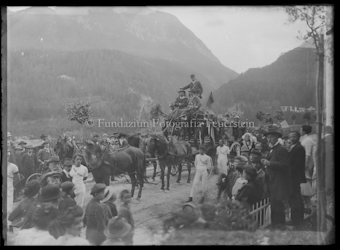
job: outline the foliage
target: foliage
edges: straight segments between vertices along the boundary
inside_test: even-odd
[[[236,109],[235,105],[234,107],[228,108],[224,115],[226,116],[224,117],[230,118],[234,118],[235,116],[239,116],[241,118],[243,115],[245,113],[240,110]]]
[[[82,125],[91,118],[91,106],[89,101],[79,100],[75,101],[77,102],[70,103],[66,103],[65,106],[65,110],[67,114],[68,118],[68,120],[77,122],[81,125]]]
[[[284,7],[286,12],[289,16],[289,22],[293,23],[297,21],[297,20],[302,21],[306,23],[309,29],[305,34],[300,33],[299,38],[308,41],[311,37],[313,40],[313,42],[316,47],[318,53],[323,53],[323,46],[321,45],[320,30],[325,27],[325,6],[311,5],[304,6],[290,6]]]
[[[307,121],[308,123],[312,118],[312,116],[310,112],[309,111],[305,111],[303,115],[303,119]]]
[[[162,110],[162,108],[160,104],[156,104],[152,106],[150,110],[150,120],[159,120],[161,112],[162,113],[163,113]]]
[[[284,120],[284,114],[282,110],[277,110],[275,115],[274,118],[275,118],[279,121],[277,122],[280,122]]]
[[[258,111],[256,114],[256,118],[260,121],[262,121],[264,119],[265,115],[265,113],[261,111]]]

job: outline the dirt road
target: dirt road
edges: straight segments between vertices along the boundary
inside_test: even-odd
[[[158,175],[155,181],[156,185],[145,184],[140,202],[136,200],[139,189],[135,190],[135,194],[132,200],[131,208],[135,223],[135,228],[134,245],[152,245],[159,244],[160,239],[156,234],[155,238],[151,236],[149,228],[152,227],[157,229],[161,229],[163,220],[169,216],[171,212],[177,209],[188,199],[192,183],[195,173],[195,168],[192,168],[191,175],[191,184],[187,183],[187,173],[186,168],[182,173],[182,178],[181,183],[176,183],[177,177],[171,176],[170,181],[170,191],[164,191],[160,190],[161,184],[160,178]],[[115,202],[118,208],[120,206],[119,195],[120,191],[124,189],[131,190],[131,184],[129,184],[124,177],[110,183],[113,186],[117,195],[117,201]],[[216,184],[217,180],[217,175],[212,175],[208,181],[207,197],[206,201],[210,201],[216,198],[217,192],[217,188]],[[90,194],[91,189],[95,183],[92,178],[91,173],[86,183],[86,188],[87,192],[85,200],[86,205],[92,197]],[[199,187],[194,198],[194,203],[197,204],[200,198],[201,187]],[[15,234],[9,233],[8,238],[9,239],[8,244],[12,246]],[[153,170],[151,167],[147,169],[147,176],[151,176]],[[151,178],[148,178],[148,182],[152,182]],[[85,228],[82,233],[85,234]]]

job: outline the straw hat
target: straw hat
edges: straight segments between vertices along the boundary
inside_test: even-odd
[[[103,203],[107,201],[113,196],[117,197],[116,196],[116,195],[112,186],[107,186],[104,192],[104,199],[100,201],[102,202],[100,203]]]
[[[119,217],[115,217],[109,220],[108,224],[104,231],[105,236],[108,238],[120,238],[126,235],[127,235],[131,228],[131,225],[127,222],[125,218]]]

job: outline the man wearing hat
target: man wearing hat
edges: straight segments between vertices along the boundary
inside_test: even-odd
[[[61,184],[61,173],[56,171],[51,171],[43,174],[40,179],[40,183],[42,187],[43,187],[50,184],[59,185]]]
[[[34,227],[33,220],[33,215],[35,211],[36,207],[42,204],[46,205],[49,204],[55,207],[56,208],[58,208],[58,204],[61,197],[61,191],[59,185],[51,184],[47,184],[49,185],[42,186],[39,196],[37,198],[37,202],[32,206],[31,206],[24,219],[23,226],[22,224],[21,230],[26,229],[28,229]]]
[[[38,194],[40,190],[40,185],[38,180],[32,180],[26,184],[24,191],[24,197],[25,197],[19,204],[10,214],[8,218],[8,220],[12,222],[12,227],[15,227],[19,228],[23,225],[24,219],[31,206],[35,206],[34,205],[37,199]]]
[[[92,137],[92,141],[95,145],[99,145],[99,141],[100,139],[99,134],[95,133],[94,133]]]
[[[250,151],[250,154],[249,161],[253,167],[257,170],[257,181],[260,185],[261,188],[262,198],[266,198],[269,196],[268,185],[268,176],[265,171],[263,164],[261,162],[262,157],[263,159],[262,153],[258,150],[254,149]]]
[[[193,93],[196,93],[200,99],[201,98],[202,98],[203,89],[201,84],[200,82],[196,80],[196,78],[194,74],[193,74],[190,76],[192,81],[186,86],[181,88],[182,90],[191,89],[189,90]]]
[[[200,204],[204,202],[205,193],[207,188],[207,186],[208,172],[210,175],[212,166],[212,161],[210,157],[204,153],[205,149],[204,145],[200,145],[199,148],[199,154],[196,155],[195,160],[195,165],[196,171],[192,187],[191,189],[189,198],[187,202],[192,202],[195,191],[201,178],[202,178],[203,192],[202,197],[200,201]]]
[[[72,181],[72,177],[70,175],[70,171],[72,167],[73,163],[71,159],[67,158],[64,161],[63,165],[63,169],[61,174],[61,178],[62,182],[69,181],[73,182]]]
[[[123,133],[120,133],[118,137],[119,141],[119,144],[121,148],[123,148],[129,145],[127,141],[126,142],[127,135]]]
[[[46,161],[46,168],[45,166],[44,171],[48,172],[51,171],[56,171],[61,173],[62,171],[60,164],[60,160],[58,156],[55,155],[50,158],[50,159]]]
[[[268,174],[269,182],[269,195],[271,202],[271,217],[272,227],[275,229],[285,229],[286,222],[285,219],[285,206],[283,201],[287,200],[290,198],[292,186],[290,172],[290,168],[289,163],[290,161],[288,152],[286,148],[280,144],[278,140],[282,135],[278,128],[274,126],[269,126],[268,131],[264,133],[269,143],[270,150],[268,155],[266,159],[262,159],[261,162],[265,167]]]
[[[37,171],[37,162],[36,155],[37,154],[33,153],[33,146],[29,145],[25,147],[27,152],[23,154],[22,159],[22,163],[23,167],[26,171],[25,175],[23,172],[23,175],[27,178],[34,173],[38,172]]]
[[[74,191],[75,187],[73,183],[69,181],[65,181],[67,182],[63,182],[61,185],[62,192],[61,199],[59,202],[58,209],[60,212],[61,214],[64,210],[65,211],[70,207],[76,206],[76,202],[73,197],[75,196],[74,193]]]
[[[179,97],[177,97],[176,101],[169,106],[173,109],[172,110],[176,108],[182,109],[187,107],[189,102],[189,99],[186,97],[185,90],[181,89],[177,92],[179,93]]]
[[[48,160],[54,155],[56,155],[54,151],[49,145],[49,141],[46,141],[42,144],[44,148],[39,150],[37,154],[37,161],[39,165],[39,171],[43,171],[42,170]]]
[[[106,226],[104,233],[107,239],[101,244],[104,245],[111,245],[109,246],[116,245],[125,245],[121,238],[127,235],[131,229],[131,225],[125,220],[127,219],[118,216],[113,218],[108,222],[107,228]]]
[[[104,206],[108,205],[99,202],[104,199],[104,192],[106,188],[106,185],[101,183],[96,183],[91,190],[91,194],[93,197],[87,205],[86,207],[85,214],[83,220],[84,224],[86,227],[86,238],[90,243],[92,245],[100,245],[104,242],[106,238],[104,232],[105,228],[108,223],[110,214],[109,216],[108,212],[111,211]]]

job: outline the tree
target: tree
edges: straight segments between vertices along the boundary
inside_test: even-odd
[[[293,125],[295,125],[295,120],[296,122],[297,117],[295,113],[293,113],[291,117],[291,118],[293,121]]]
[[[311,118],[311,113],[309,111],[305,111],[305,113],[303,115],[303,119],[306,120],[307,125],[308,124],[312,117]]]
[[[79,123],[81,127],[81,135],[83,135],[83,125],[87,122],[91,123],[92,121],[90,120],[91,116],[91,106],[89,101],[78,100],[72,103],[66,103],[65,106],[65,110],[70,121],[75,121]]]
[[[282,110],[277,110],[275,115],[274,118],[277,119],[278,123],[281,123],[284,119],[284,114]]]
[[[323,97],[324,93],[323,89],[324,81],[324,56],[325,58],[323,29],[325,26],[325,6],[313,6],[293,6],[285,7],[285,11],[289,16],[289,20],[292,24],[298,20],[305,22],[309,28],[304,35],[300,33],[300,37],[307,41],[311,38],[316,49],[318,66],[318,73],[316,85],[317,115],[317,146],[316,159],[317,181],[318,211],[317,222],[318,232],[327,230],[326,211],[325,181],[325,166],[320,155],[323,155],[324,148],[322,144],[322,123],[323,119],[322,115],[323,105]],[[304,113],[304,119],[308,121],[312,118],[310,114]],[[320,244],[323,242],[320,235],[318,235]]]
[[[260,123],[262,122],[265,116],[265,113],[261,111],[258,111],[256,114],[256,118],[258,119]]]

